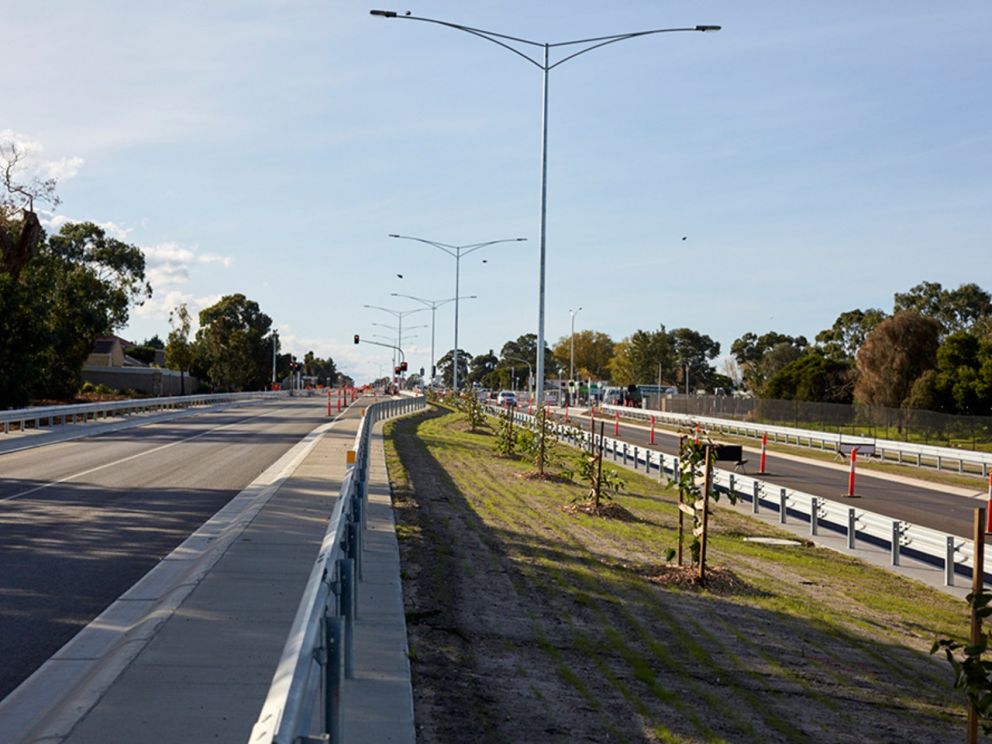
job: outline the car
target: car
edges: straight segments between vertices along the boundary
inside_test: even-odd
[[[512,407],[517,407],[517,401],[515,392],[504,390],[499,392],[496,399],[497,405],[501,407],[505,406]]]

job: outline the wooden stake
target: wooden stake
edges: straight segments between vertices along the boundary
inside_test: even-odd
[[[980,507],[974,510],[973,541],[973,570],[972,593],[973,599],[983,590],[984,582],[984,542],[986,522],[985,509]],[[969,701],[968,710],[968,727],[966,740],[968,744],[978,744],[978,712],[973,702]],[[980,643],[982,635],[982,622],[977,612],[977,608],[973,600],[971,614],[971,644],[976,645]]]
[[[705,450],[703,507],[702,522],[702,530],[700,548],[699,578],[700,584],[705,581],[706,551],[707,547],[708,525],[709,496],[711,485],[711,465],[712,447],[706,444]]]

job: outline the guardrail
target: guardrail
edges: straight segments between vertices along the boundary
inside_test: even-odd
[[[785,525],[790,517],[809,522],[809,535],[816,536],[821,528],[845,535],[848,549],[855,550],[859,541],[888,549],[891,565],[898,566],[903,555],[943,570],[945,586],[953,586],[956,574],[970,578],[973,565],[973,544],[968,539],[865,510],[793,489],[783,488],[756,478],[720,469],[714,467],[713,488],[726,493],[734,493],[738,498],[750,503],[753,513],[757,514],[763,509],[778,512],[778,522]],[[659,480],[675,481],[679,457],[604,436],[602,445],[613,461],[649,474],[656,470]],[[594,446],[600,446],[601,438],[574,426],[555,423],[555,433],[559,440],[579,448],[588,448],[592,437]],[[528,424],[534,420],[534,416],[518,411],[514,413],[516,422]],[[489,405],[489,411],[494,415],[506,415],[505,410]],[[986,581],[992,580],[992,574],[985,572]]]
[[[354,677],[352,643],[357,616],[357,583],[362,577],[362,546],[366,512],[370,440],[371,430],[377,421],[421,410],[426,406],[425,398],[406,397],[372,404],[366,409],[355,438],[353,467],[349,469],[344,480],[317,558],[308,580],[268,694],[249,740],[253,744],[302,744],[309,742],[341,742],[341,692],[344,678]],[[320,722],[320,734],[312,733],[316,720]]]
[[[0,427],[6,435],[15,424],[22,431],[30,425],[39,429],[45,421],[49,427],[58,424],[83,423],[113,416],[127,415],[155,410],[175,409],[252,399],[287,396],[289,391],[210,394],[110,401],[68,405],[25,408],[0,411]]]
[[[725,419],[609,405],[604,405],[601,410],[630,418],[649,421],[653,418],[660,423],[677,426],[702,426],[711,431],[759,439],[766,433],[772,441],[828,451],[837,451],[840,443],[874,445],[876,455],[884,460],[940,470],[952,470],[957,473],[980,475],[986,479],[992,471],[992,453],[856,436]]]

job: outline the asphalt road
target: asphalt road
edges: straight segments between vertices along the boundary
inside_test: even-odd
[[[850,501],[852,506],[969,539],[972,535],[973,514],[976,507],[985,505],[983,501],[939,491],[939,485],[932,488],[873,477],[862,470],[857,472],[855,493],[859,497]],[[797,490],[837,501],[844,499],[848,491],[848,471],[823,466],[812,460],[802,462],[777,456],[769,451],[766,460],[766,474],[761,478],[777,486]],[[668,430],[656,429],[655,445],[649,445],[650,430],[621,423],[619,440],[674,455],[678,448],[678,435]],[[759,453],[745,452],[747,475],[757,474]],[[614,437],[615,418],[611,417],[597,417],[597,433],[601,422],[605,422],[605,436]],[[590,418],[571,416],[571,423],[588,430]],[[906,477],[912,477],[912,468],[907,468]],[[722,467],[731,468],[731,463],[724,463]]]
[[[0,699],[18,684],[313,428],[327,420],[326,407],[320,396],[246,405],[38,448],[0,455]]]

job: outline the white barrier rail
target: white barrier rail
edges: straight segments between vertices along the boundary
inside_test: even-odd
[[[970,578],[973,565],[973,546],[971,540],[851,506],[847,503],[834,501],[793,489],[782,488],[753,477],[714,468],[713,488],[726,493],[734,493],[738,498],[750,503],[754,514],[764,509],[777,512],[779,523],[786,524],[790,517],[808,521],[811,536],[815,537],[821,529],[829,530],[846,536],[848,549],[855,550],[859,541],[889,549],[891,565],[898,566],[903,555],[943,569],[945,586],[953,586],[958,574]],[[673,482],[678,468],[678,457],[604,436],[602,442],[605,452],[614,461],[649,475],[655,470],[659,479]],[[579,448],[589,448],[591,434],[574,426],[555,424],[558,439]],[[518,411],[514,413],[516,422],[527,425],[534,421],[534,416]],[[489,405],[491,415],[506,415],[505,410]],[[600,435],[594,435],[594,446],[600,446]],[[634,411],[639,409],[618,409]]]
[[[155,410],[165,410],[208,405],[224,402],[233,402],[263,398],[275,398],[287,396],[289,391],[226,393],[108,401],[80,404],[13,409],[0,412],[0,427],[6,435],[15,424],[20,431],[30,426],[40,429],[44,421],[49,427],[58,424],[83,423],[109,417],[143,413]]]
[[[341,692],[344,678],[354,677],[353,643],[354,623],[358,620],[357,583],[362,577],[362,550],[367,498],[370,438],[372,428],[377,421],[421,410],[427,405],[423,397],[404,397],[375,403],[367,407],[355,439],[355,459],[344,480],[318,555],[310,574],[267,696],[249,739],[250,744],[296,744],[302,742],[341,742],[342,701]],[[321,730],[318,735],[311,732],[317,722]]]
[[[659,423],[680,427],[699,425],[711,431],[759,439],[766,433],[772,442],[836,452],[842,441],[845,445],[869,445],[874,447],[875,453],[880,458],[897,463],[977,475],[987,478],[992,470],[992,453],[856,436],[702,416],[698,416],[620,406],[604,405],[601,410],[612,414],[620,413],[621,417],[649,421],[653,418]]]

